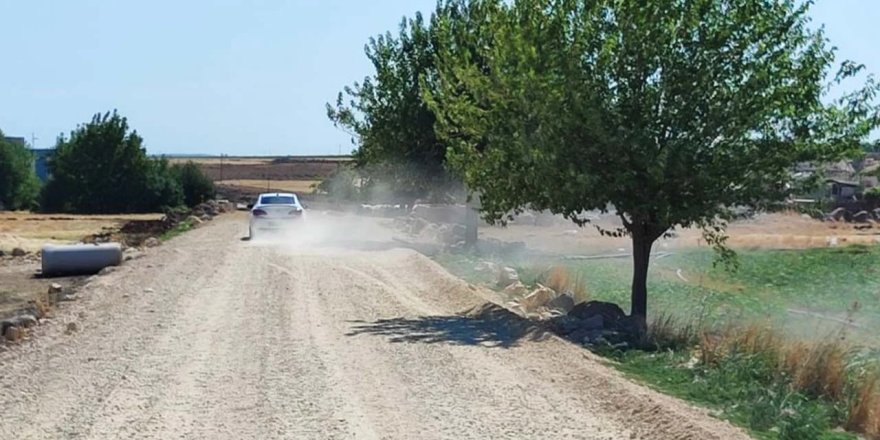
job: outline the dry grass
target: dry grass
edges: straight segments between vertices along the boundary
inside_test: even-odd
[[[726,362],[735,362],[738,356],[760,359],[767,376],[779,382],[787,383],[791,390],[810,397],[831,402],[846,409],[845,429],[866,435],[872,439],[880,439],[880,373],[874,368],[855,375],[849,365],[855,348],[842,337],[828,339],[814,342],[790,341],[769,326],[756,324],[743,327],[732,327],[719,332],[702,332],[696,352],[697,358],[702,365],[715,369]],[[663,340],[683,340],[694,331],[690,328],[678,326],[670,320],[654,321],[650,330],[652,338]],[[754,364],[745,364],[750,368],[754,368]]]
[[[14,247],[20,247],[33,252],[46,243],[61,243],[79,240],[88,235],[95,234],[114,229],[131,220],[154,220],[162,218],[162,214],[110,215],[78,215],[56,214],[38,214],[26,212],[6,212],[0,214],[0,249],[8,250]]]
[[[552,289],[557,292],[567,292],[572,295],[576,304],[588,301],[589,297],[585,281],[582,275],[578,274],[572,275],[571,271],[565,266],[554,266],[547,271],[542,277],[542,284]]]
[[[242,179],[238,180],[225,180],[215,182],[216,184],[249,188],[258,188],[262,190],[268,189],[270,191],[284,191],[305,194],[313,192],[313,186],[321,182],[318,180],[269,180],[271,181],[252,179]]]

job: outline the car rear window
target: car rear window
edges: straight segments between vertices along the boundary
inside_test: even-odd
[[[283,205],[289,205],[296,204],[296,200],[294,197],[286,196],[263,196],[260,203],[264,205],[272,205],[276,204]]]

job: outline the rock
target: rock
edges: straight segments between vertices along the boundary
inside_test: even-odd
[[[208,213],[203,213],[199,218],[204,222],[210,221],[214,218]]]
[[[151,248],[159,246],[161,244],[158,238],[154,237],[148,237],[144,242],[144,246]]]
[[[520,306],[527,312],[538,311],[539,308],[546,307],[549,302],[556,298],[557,294],[554,290],[544,286],[539,285],[538,288],[533,291],[521,300],[519,302]]]
[[[193,215],[191,215],[185,220],[188,222],[192,224],[193,225],[198,225],[203,224],[203,221],[199,218]]]
[[[155,292],[154,289],[150,288],[146,288],[142,291],[145,293],[153,293]]]
[[[0,257],[4,257],[5,255],[5,250],[4,252],[1,248],[0,251]]]
[[[28,328],[36,325],[38,321],[36,317],[32,315],[28,314],[23,314],[15,318],[15,325],[24,328]]]
[[[835,221],[846,221],[850,217],[850,213],[843,207],[839,207],[832,211],[828,216]]]
[[[852,220],[853,222],[862,223],[866,223],[871,219],[871,215],[866,211],[862,210],[864,211],[860,211],[852,216]]]
[[[504,288],[503,292],[508,295],[517,297],[524,296],[529,294],[529,290],[527,286],[525,286],[521,281],[517,281]]]
[[[575,306],[569,311],[569,315],[582,320],[588,319],[598,315],[602,316],[605,323],[612,325],[625,316],[626,316],[622,309],[617,305],[612,303],[596,301],[589,301],[591,302],[582,303]]]
[[[5,328],[3,337],[9,342],[16,342],[20,340],[23,336],[22,329],[14,325],[12,325]]]
[[[67,293],[69,294],[64,294],[60,296],[59,296],[58,300],[60,301],[67,302],[74,301],[78,299],[78,296],[74,293]]]
[[[564,314],[566,314],[574,308],[575,304],[574,298],[570,294],[566,293],[562,293],[551,300],[547,305],[549,309],[558,311]]]
[[[828,247],[837,247],[838,245],[838,237],[827,237],[826,240]]]
[[[63,289],[62,285],[61,285],[57,283],[51,283],[48,289],[48,293],[57,295],[62,293]]]
[[[11,253],[12,257],[23,257],[27,255],[27,253],[24,249],[17,247],[16,247],[12,249]]]
[[[69,334],[74,333],[79,331],[79,325],[75,322],[69,322],[66,327],[66,333]]]
[[[873,217],[875,220],[880,221],[880,208],[875,208],[872,212]]]
[[[617,330],[625,335],[638,339],[647,334],[647,325],[644,319],[637,316],[625,316],[616,322],[615,326]]]
[[[514,283],[519,281],[518,274],[515,269],[508,267],[504,267],[499,271],[498,278],[498,287],[504,288]]]

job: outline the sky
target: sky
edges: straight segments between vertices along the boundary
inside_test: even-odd
[[[151,154],[302,155],[349,153],[353,148],[349,136],[331,125],[324,108],[344,86],[361,80],[373,70],[363,51],[369,37],[397,28],[402,17],[432,10],[436,0],[162,0],[140,1],[98,0],[0,0],[0,129],[8,136],[24,136],[38,148],[52,147],[59,134],[68,132],[97,113],[117,109],[143,137]],[[866,65],[868,73],[880,74],[880,0],[817,0],[812,12],[815,25],[824,24],[829,39],[838,49],[838,59],[851,59]]]

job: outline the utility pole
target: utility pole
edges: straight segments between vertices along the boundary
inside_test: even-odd
[[[224,163],[223,158],[224,160],[224,155],[222,152],[220,155],[220,181],[223,181],[223,169]]]
[[[32,131],[31,136],[31,149],[36,149],[36,140],[38,139]]]

